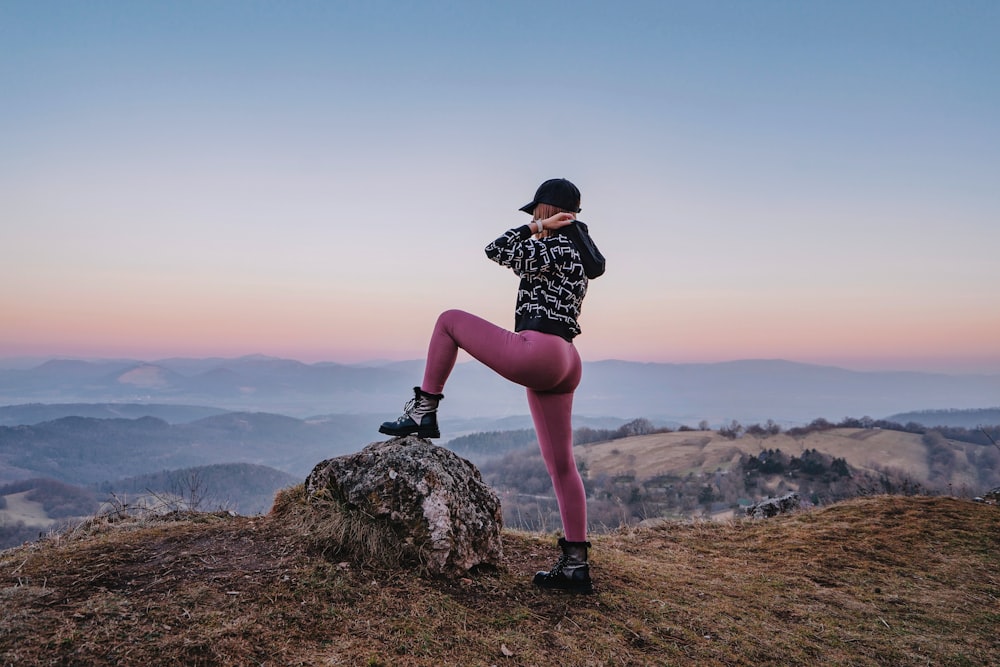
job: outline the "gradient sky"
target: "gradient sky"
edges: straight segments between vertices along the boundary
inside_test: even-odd
[[[1000,3],[957,1],[422,2],[178,1],[171,2],[0,0],[0,356],[163,357],[261,353],[310,361],[420,358],[438,311],[460,307],[510,327],[517,278],[483,256],[485,243],[529,219],[517,211],[546,177],[567,177],[583,190],[582,214],[609,261],[606,276],[591,283],[577,343],[584,358],[684,362],[774,357],[857,368],[1000,372]]]

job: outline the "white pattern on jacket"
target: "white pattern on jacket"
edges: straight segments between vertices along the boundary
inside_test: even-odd
[[[515,309],[515,331],[532,330],[558,335],[569,341],[581,333],[578,320],[588,284],[578,249],[570,239],[556,232],[543,239],[534,239],[529,224],[510,230],[486,246],[485,253],[492,260],[513,270],[521,279]]]

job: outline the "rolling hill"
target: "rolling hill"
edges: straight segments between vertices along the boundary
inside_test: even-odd
[[[304,420],[264,413],[225,413],[182,424],[169,424],[161,419],[146,417],[135,419],[98,419],[82,417],[67,417],[39,424],[0,428],[0,482],[31,477],[48,477],[75,484],[92,484],[166,470],[224,463],[248,463],[268,466],[303,478],[317,461],[356,450],[373,440],[371,418],[350,415]]]
[[[745,436],[736,440],[727,438],[714,431],[675,432],[644,435],[576,447],[574,451],[585,463],[590,474],[620,474],[627,471],[635,472],[639,479],[648,479],[662,474],[683,475],[690,473],[711,473],[719,469],[726,470],[744,454],[757,455],[767,450],[780,450],[788,455],[797,456],[808,450],[814,450],[844,459],[853,468],[875,472],[889,468],[901,471],[917,480],[928,480],[931,476],[931,465],[928,459],[928,447],[922,435],[885,429],[836,428],[796,437],[785,433],[761,437]],[[969,461],[967,450],[974,452],[987,448],[947,440],[945,446],[952,451],[954,458],[951,474],[943,483],[959,487],[975,488],[978,479],[975,463]]]
[[[228,412],[224,409],[203,406],[139,403],[59,403],[53,404],[32,403],[16,405],[0,406],[0,426],[32,425],[68,417],[84,417],[96,419],[136,419],[142,417],[153,417],[172,424],[185,423]]]

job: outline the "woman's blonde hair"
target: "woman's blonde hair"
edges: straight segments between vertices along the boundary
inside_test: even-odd
[[[561,212],[571,212],[550,204],[538,203],[532,212],[532,220],[543,220],[548,218]],[[544,238],[548,236],[549,230],[543,230],[542,234],[535,234],[535,238]]]
[[[541,203],[537,204],[532,213],[532,220],[546,219],[565,210],[550,204]]]

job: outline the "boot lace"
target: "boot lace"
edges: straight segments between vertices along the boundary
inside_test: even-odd
[[[548,577],[557,577],[562,575],[564,568],[568,565],[570,556],[567,554],[562,554],[557,561],[547,574]]]
[[[394,423],[398,425],[402,425],[406,421],[409,419],[412,419],[412,414],[415,408],[416,404],[416,399],[414,398],[408,401],[404,406],[403,413]]]

